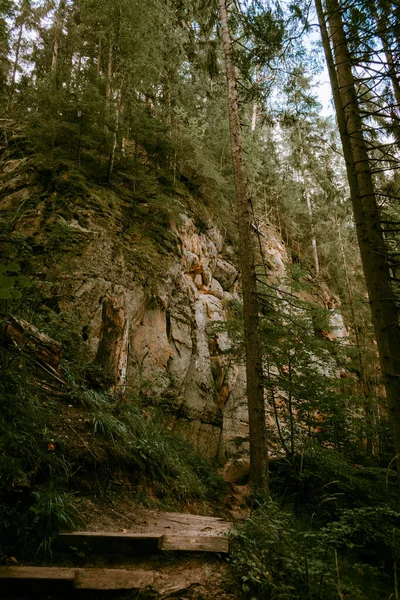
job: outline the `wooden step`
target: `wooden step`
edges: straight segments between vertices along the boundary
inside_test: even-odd
[[[113,569],[77,569],[76,573],[74,589],[79,590],[139,590],[151,585],[154,583],[154,572],[141,570]]]
[[[161,541],[160,548],[163,551],[186,551],[205,552],[228,553],[228,538],[224,536],[186,535],[164,535]]]
[[[101,591],[112,590],[116,591],[129,590],[139,590],[154,584],[154,572],[141,570],[113,569],[95,569],[44,567],[0,567],[0,585],[1,599],[8,593],[14,595],[28,592],[32,595],[38,594],[42,595],[50,593],[55,594],[62,594],[71,593],[75,590],[82,591],[86,590]]]
[[[29,567],[17,566],[15,567],[0,567],[0,597],[5,598],[9,594],[14,594],[19,593],[33,595],[40,593],[44,596],[47,594],[64,594],[73,590],[75,578],[76,569],[51,567]]]
[[[228,537],[221,535],[205,535],[201,532],[196,531],[184,532],[180,535],[176,533],[164,534],[159,532],[142,534],[133,533],[105,532],[78,532],[59,534],[57,547],[82,553],[86,555],[97,554],[110,554],[114,553],[134,555],[140,555],[156,553],[160,551],[182,551],[228,553]]]
[[[150,554],[159,552],[162,533],[148,533],[144,534],[112,532],[104,532],[76,532],[60,534],[57,541],[57,547],[64,549],[75,549],[86,554],[94,553],[107,554],[117,553],[124,554]]]

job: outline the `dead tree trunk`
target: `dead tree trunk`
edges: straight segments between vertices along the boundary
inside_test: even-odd
[[[339,6],[337,0],[327,0],[326,5],[332,48],[329,39],[322,7],[320,0],[316,2],[325,53],[327,60],[348,175],[359,246],[369,298],[374,329],[378,347],[380,363],[384,378],[390,418],[392,423],[394,447],[397,458],[397,468],[400,475],[400,331],[396,301],[392,288],[387,256],[364,135],[351,64],[351,60]]]
[[[42,365],[49,367],[57,371],[59,367],[62,353],[62,348],[61,344],[40,331],[34,326],[22,319],[17,319],[10,314],[1,328],[2,335],[6,343],[11,345],[28,354]]]
[[[255,260],[255,253],[251,231],[251,220],[252,210],[243,155],[241,128],[239,114],[237,82],[235,67],[232,61],[231,48],[231,41],[228,22],[228,13],[226,0],[219,0],[219,10],[228,89],[228,112],[230,128],[232,158],[235,184],[240,249],[239,250],[242,281],[244,316],[244,336],[246,352],[246,367],[250,438],[250,481],[254,490],[269,493],[268,480],[267,447],[263,382],[263,373],[261,339],[259,316],[259,307],[256,283]]]
[[[100,337],[100,341],[95,361],[96,364],[101,367],[103,373],[103,377],[108,390],[112,392],[117,391],[123,392],[126,384],[126,380],[129,351],[129,321],[125,314],[125,310],[116,297],[108,297],[103,301],[102,322],[102,327]]]

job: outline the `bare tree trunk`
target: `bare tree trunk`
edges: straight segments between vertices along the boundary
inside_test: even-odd
[[[66,3],[66,0],[60,0],[60,2],[57,10],[55,26],[53,42],[53,48],[51,70],[54,73],[56,73],[58,69],[58,63],[60,46],[61,42],[62,28]]]
[[[108,58],[107,73],[106,94],[106,98],[109,102],[111,96],[112,84],[112,77],[113,73],[112,69],[113,63],[113,45],[111,37],[110,36],[109,45]]]
[[[307,176],[304,159],[303,144],[302,136],[299,130],[300,138],[300,160],[303,182],[304,193],[306,201],[309,218],[310,222],[313,258],[316,272],[317,276],[320,272],[320,269],[318,251],[314,225],[314,219],[310,196]]]
[[[18,69],[19,61],[19,57],[22,39],[23,30],[24,24],[21,20],[19,31],[16,48],[15,57],[11,79],[8,101],[7,111],[9,111],[11,108],[12,101],[15,88],[16,74]]]
[[[102,40],[101,36],[99,36],[98,47],[97,59],[96,72],[96,80],[98,83],[100,76],[101,70],[101,66],[102,46]]]
[[[339,6],[337,0],[327,0],[326,4],[334,57],[334,61],[325,22],[321,1],[315,0],[320,23],[324,48],[327,60],[349,181],[359,246],[370,303],[372,317],[378,348],[380,363],[384,378],[390,418],[392,423],[394,448],[397,459],[397,468],[400,475],[400,331],[396,299],[392,289],[386,249],[383,237],[366,144],[364,139],[361,120],[348,47]]]
[[[257,120],[257,116],[258,106],[256,102],[254,102],[253,105],[252,117],[251,126],[251,131],[253,134],[256,128]]]
[[[110,188],[112,184],[112,177],[114,168],[115,158],[115,153],[117,145],[118,134],[120,117],[120,112],[121,108],[119,102],[116,109],[116,116],[115,129],[113,135],[113,140],[110,154],[109,158],[107,174],[107,183]]]
[[[219,0],[219,11],[226,70],[228,93],[228,109],[230,129],[232,158],[235,184],[239,233],[240,253],[240,261],[242,280],[244,315],[244,336],[246,352],[246,367],[250,438],[250,481],[254,491],[269,492],[268,481],[267,445],[264,402],[262,353],[258,298],[257,294],[255,264],[255,253],[251,231],[251,219],[252,211],[243,156],[241,128],[240,124],[236,73],[231,54],[231,41],[228,22],[228,13],[226,0]]]

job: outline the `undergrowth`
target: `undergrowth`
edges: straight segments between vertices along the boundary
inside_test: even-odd
[[[123,465],[131,471],[133,478],[137,481],[146,480],[152,487],[154,492],[161,497],[167,496],[176,500],[217,498],[221,490],[222,480],[190,443],[175,435],[169,431],[163,413],[155,408],[147,407],[143,411],[138,398],[116,398],[87,389],[82,395],[82,401],[88,410],[90,423],[95,437],[101,441],[102,448],[106,450],[109,464]]]
[[[273,492],[275,499],[260,503],[247,520],[237,525],[231,532],[231,563],[242,588],[244,597],[259,600],[289,599],[294,600],[371,600],[395,598],[397,593],[397,564],[400,557],[398,538],[400,531],[399,493],[395,482],[390,477],[386,488],[386,470],[379,467],[353,465],[335,451],[327,448],[314,448],[290,465],[283,459],[273,466]]]
[[[75,507],[75,496],[84,493],[107,493],[110,475],[118,471],[120,477],[129,482],[128,489],[132,500],[143,500],[143,490],[151,490],[151,497],[173,502],[192,500],[209,501],[219,496],[222,483],[211,465],[200,456],[192,445],[170,432],[161,413],[150,408],[142,409],[139,398],[108,395],[71,380],[66,394],[59,399],[46,391],[46,381],[42,379],[43,373],[30,358],[13,348],[0,348],[0,560],[16,553],[20,556],[38,556],[51,553],[52,543],[59,532],[74,529],[82,525]],[[69,401],[84,418],[71,425],[68,410]],[[86,481],[86,488],[79,486]]]

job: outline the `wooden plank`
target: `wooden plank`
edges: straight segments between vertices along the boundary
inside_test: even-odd
[[[75,589],[80,590],[138,590],[154,584],[154,572],[150,571],[138,570],[114,569],[99,569],[94,568],[90,569],[76,569]]]
[[[149,539],[153,540],[161,538],[161,534],[157,533],[149,533],[119,532],[93,531],[95,532],[83,531],[85,532],[75,532],[63,533],[59,534],[59,537],[65,539],[69,537],[73,537],[104,538],[121,539],[144,540]]]
[[[14,596],[17,593],[22,595],[27,594],[31,597],[39,593],[41,597],[48,595],[54,595],[57,597],[72,592],[75,578],[75,569],[52,567],[22,567],[0,567],[0,597],[3,598],[11,594]]]
[[[177,522],[186,520],[193,521],[197,521],[218,522],[222,522],[223,520],[222,518],[209,516],[197,515],[186,513],[181,513],[165,512],[167,513],[162,513],[162,517],[177,521]]]
[[[171,550],[176,551],[199,551],[204,552],[227,553],[229,552],[228,538],[225,536],[204,536],[200,535],[196,536],[180,535],[164,535],[161,542],[160,549],[163,551]]]
[[[4,566],[0,568],[0,579],[43,579],[67,581],[74,581],[76,569],[71,568],[51,567],[28,567],[18,566],[12,567]]]
[[[162,533],[137,534],[132,533],[110,532],[77,532],[61,534],[58,537],[58,546],[64,549],[75,548],[86,553],[113,554],[111,553],[132,554],[155,553],[159,551],[159,545],[162,537]]]

